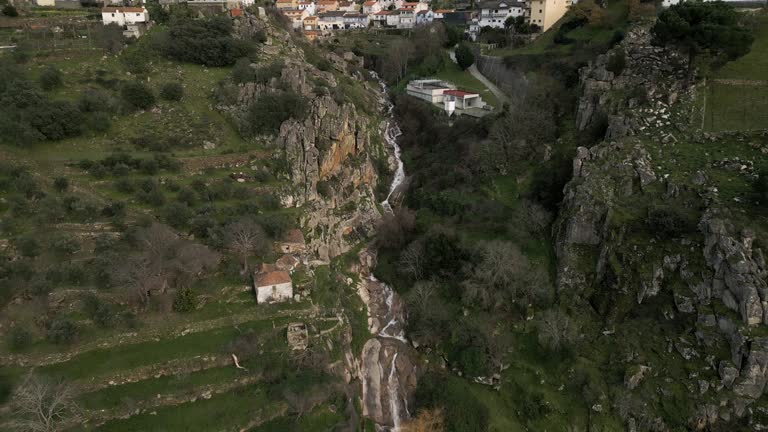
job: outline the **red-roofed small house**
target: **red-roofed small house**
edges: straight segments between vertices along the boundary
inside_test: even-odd
[[[363,13],[368,14],[374,14],[382,10],[382,6],[380,2],[376,0],[371,0],[364,3],[363,4]]]
[[[254,275],[254,288],[258,304],[282,302],[291,300],[293,296],[293,290],[292,281],[290,275],[287,271],[275,270],[272,271],[260,272]]]
[[[485,103],[478,93],[470,92],[459,90],[447,90],[443,92],[444,98],[443,100],[447,111],[451,102],[455,103],[455,109],[463,110],[470,108],[484,108]]]

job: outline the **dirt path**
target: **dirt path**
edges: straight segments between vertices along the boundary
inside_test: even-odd
[[[509,103],[510,99],[505,93],[489,80],[477,69],[476,64],[473,63],[467,70],[470,74],[488,88],[501,103]],[[457,63],[455,55],[455,50],[451,49],[449,52],[449,56],[454,63]]]

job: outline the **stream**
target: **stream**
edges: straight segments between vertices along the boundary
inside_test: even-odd
[[[369,267],[365,270],[365,277],[361,278],[360,294],[368,310],[368,326],[373,338],[368,340],[362,354],[362,370],[364,415],[374,419],[378,425],[377,430],[400,432],[403,421],[409,418],[407,385],[403,381],[411,383],[415,389],[415,381],[410,379],[414,372],[414,367],[408,354],[408,341],[405,336],[405,310],[403,302],[392,287],[376,279],[372,272],[375,261],[375,251]],[[393,114],[394,106],[388,97],[386,84],[372,71],[370,75],[379,81],[382,94],[382,100],[386,107],[386,118],[383,133],[386,144],[392,148],[396,169],[386,198],[381,204],[384,212],[393,214],[393,204],[389,201],[395,199],[397,190],[405,180],[405,171],[397,138],[402,134]]]

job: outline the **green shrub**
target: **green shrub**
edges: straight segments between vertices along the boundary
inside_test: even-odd
[[[270,93],[262,95],[250,105],[246,114],[242,128],[247,136],[252,136],[260,134],[273,134],[278,132],[283,122],[291,118],[298,119],[302,119],[306,112],[307,106],[305,98],[293,92],[285,92],[283,93]]]
[[[49,66],[44,69],[39,78],[40,85],[43,90],[49,91],[62,86],[63,82],[63,75],[61,71],[54,66]]]
[[[76,324],[72,321],[63,317],[62,319],[56,319],[50,323],[47,333],[47,338],[52,342],[56,344],[70,344],[76,340],[79,334],[79,330]]]
[[[170,82],[162,85],[160,91],[160,97],[165,100],[170,101],[180,101],[183,97],[183,87],[180,83]]]
[[[25,327],[17,326],[12,329],[10,333],[9,344],[9,348],[14,351],[22,351],[27,348],[32,344],[32,335]]]
[[[144,84],[140,82],[126,82],[121,87],[121,98],[131,107],[137,109],[147,109],[152,107],[155,103],[155,97],[151,90]]]
[[[251,45],[245,41],[234,39],[231,35],[232,25],[230,20],[225,17],[214,17],[203,19],[188,19],[184,18],[171,21],[170,29],[165,33],[159,35],[155,41],[156,46],[162,54],[174,60],[212,66],[228,66],[234,64],[237,59],[247,56],[251,50]]]
[[[186,204],[179,202],[172,202],[165,206],[162,212],[163,220],[171,226],[178,229],[187,226],[192,216],[192,212]]]
[[[63,177],[56,177],[54,180],[54,187],[59,193],[64,192],[68,189],[69,185],[69,182],[67,178]]]
[[[3,16],[4,15],[10,17],[18,17],[18,12],[16,8],[12,5],[9,4],[4,6],[1,10]]]
[[[105,133],[109,131],[111,127],[111,119],[110,115],[104,112],[95,112],[87,117],[87,123],[89,128],[94,131],[98,133]]]
[[[244,57],[237,60],[232,70],[232,78],[234,82],[239,83],[244,83],[251,82],[256,80],[256,70],[251,66],[252,62],[249,58]]]
[[[34,257],[38,256],[41,252],[41,246],[38,241],[34,238],[30,236],[23,236],[25,237],[18,238],[15,243],[16,248],[21,255],[25,257]]]
[[[466,43],[461,43],[457,48],[455,54],[457,63],[463,71],[468,68],[476,61],[474,55],[469,47]]]
[[[187,312],[191,311],[195,309],[195,299],[191,289],[188,287],[182,287],[177,290],[174,298],[173,305],[173,310],[180,313]]]

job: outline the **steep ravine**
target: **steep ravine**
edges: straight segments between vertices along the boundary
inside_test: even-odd
[[[412,415],[408,407],[413,405],[413,396],[416,386],[416,366],[413,360],[414,356],[405,336],[405,328],[406,312],[401,299],[390,286],[376,279],[371,272],[377,259],[373,249],[366,249],[360,253],[359,267],[360,281],[358,285],[358,293],[368,309],[368,328],[373,337],[366,342],[362,351],[359,372],[362,385],[362,398],[363,414],[376,422],[380,430],[398,432],[403,421]],[[384,103],[387,107],[387,118],[382,129],[383,135],[394,159],[395,172],[387,197],[381,204],[385,212],[392,212],[391,198],[405,179],[405,173],[397,138],[400,134],[400,130],[392,114],[392,105],[385,98]],[[386,85],[381,83],[383,97],[387,98]]]

